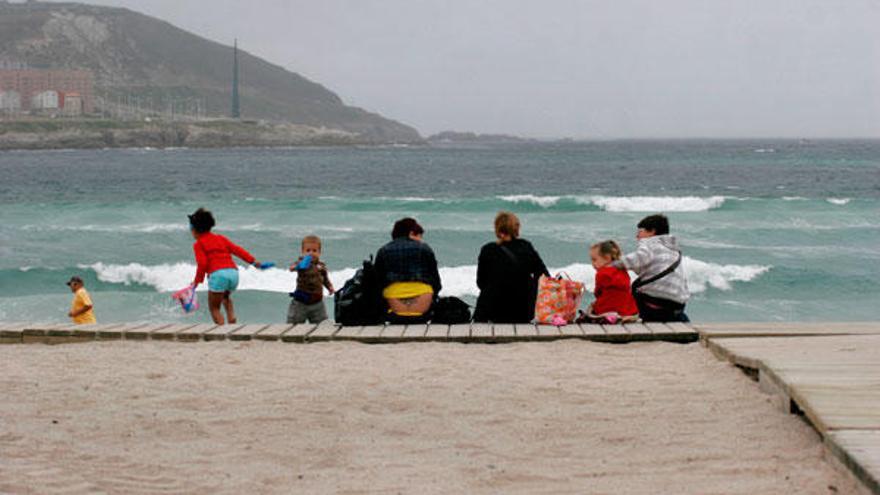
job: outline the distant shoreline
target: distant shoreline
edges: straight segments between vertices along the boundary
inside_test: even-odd
[[[660,138],[644,137],[576,139],[572,138],[533,138],[504,135],[486,135],[446,132],[420,139],[403,142],[377,140],[356,133],[335,129],[297,124],[247,120],[216,119],[193,121],[139,121],[80,118],[76,119],[30,119],[0,120],[0,151],[42,151],[128,149],[256,149],[361,147],[378,148],[396,147],[405,148],[465,149],[502,147],[567,146],[601,143],[712,142],[734,142],[771,144],[794,143],[806,145],[828,142],[877,142],[880,137],[824,137],[804,138],[782,137],[737,137],[733,138],[701,137]]]
[[[269,148],[323,146],[349,146],[422,145],[423,141],[404,143],[380,142],[358,134],[341,130],[286,123],[272,123],[242,120],[166,121],[122,121],[99,119],[45,119],[41,120],[0,120],[0,151],[48,150],[129,149],[153,148],[158,149],[179,148],[202,149],[233,148]]]

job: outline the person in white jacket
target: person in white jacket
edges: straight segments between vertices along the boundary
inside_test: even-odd
[[[617,263],[618,267],[635,272],[639,276],[632,284],[633,294],[643,321],[656,322],[688,322],[689,320],[684,310],[690,295],[687,284],[686,276],[682,262],[682,254],[675,236],[669,234],[669,221],[665,215],[652,215],[641,220],[637,226],[638,230],[636,235],[638,246],[636,251],[626,255]]]

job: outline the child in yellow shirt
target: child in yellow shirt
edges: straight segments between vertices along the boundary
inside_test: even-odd
[[[88,293],[84,287],[83,280],[77,276],[73,276],[67,283],[74,295],[71,305],[71,309],[68,315],[72,319],[75,324],[95,324],[96,320],[93,310],[93,304]]]

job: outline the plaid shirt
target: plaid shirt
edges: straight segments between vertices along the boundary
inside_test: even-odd
[[[380,248],[376,255],[375,266],[384,287],[396,282],[422,282],[432,286],[436,295],[440,293],[441,283],[434,251],[426,243],[412,240],[408,238],[398,238]]]
[[[641,279],[647,279],[662,272],[672,265],[678,259],[680,251],[677,240],[673,235],[659,235],[640,240],[636,251],[624,256],[622,260],[626,267],[635,272]],[[654,297],[673,301],[684,304],[690,298],[683,261],[675,271],[660,279],[639,288],[638,292]]]

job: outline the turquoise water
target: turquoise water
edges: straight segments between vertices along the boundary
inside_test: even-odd
[[[214,211],[220,231],[264,260],[285,264],[297,258],[300,237],[315,232],[325,240],[325,258],[339,287],[361,262],[387,240],[394,219],[414,215],[427,229],[426,239],[436,251],[446,293],[475,301],[475,259],[482,244],[492,240],[492,218],[499,209],[511,209],[522,216],[524,236],[533,242],[552,270],[562,270],[592,286],[587,244],[612,237],[633,250],[635,225],[647,213],[666,212],[683,244],[693,297],[688,310],[694,320],[875,320],[879,318],[877,281],[880,277],[880,142],[662,141],[513,146],[463,149],[416,148],[229,150],[122,150],[1,153],[0,163],[0,320],[64,321],[70,297],[64,283],[71,274],[81,274],[93,296],[99,321],[208,321],[205,311],[185,317],[168,294],[190,282],[194,269],[186,215],[202,205]],[[242,322],[282,322],[295,278],[284,270],[246,271],[235,299]]]

